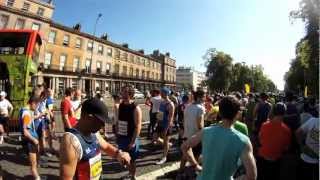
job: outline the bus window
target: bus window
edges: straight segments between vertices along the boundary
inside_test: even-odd
[[[0,40],[0,55],[4,54],[5,55],[19,55],[26,54],[27,47],[29,38],[29,34],[27,33],[13,33],[7,32],[9,33],[1,33]]]

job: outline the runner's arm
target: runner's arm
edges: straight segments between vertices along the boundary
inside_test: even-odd
[[[104,151],[108,155],[115,158],[121,163],[123,163],[129,165],[131,159],[128,153],[124,152],[121,151],[103,139],[99,133],[96,133],[96,136],[98,140],[102,151]]]
[[[60,146],[60,178],[64,180],[73,180],[73,178],[75,174],[77,164],[79,157],[79,155],[76,150],[77,146],[75,143],[76,142],[72,140],[72,136],[67,133],[63,136]]]
[[[138,105],[135,109],[134,114],[135,128],[132,139],[131,140],[130,144],[133,145],[135,142],[136,138],[140,135],[142,123],[142,115],[141,110],[139,106]]]
[[[197,123],[198,129],[203,129],[204,125],[204,116],[205,110],[200,110],[197,120]]]
[[[193,166],[195,166],[199,165],[196,159],[195,159],[193,154],[191,150],[190,152],[189,149],[194,147],[201,143],[202,136],[203,132],[203,130],[201,130],[198,132],[189,139],[182,144],[181,149],[183,153],[183,154],[189,161]]]
[[[256,180],[257,176],[257,172],[255,160],[253,155],[253,151],[252,146],[250,142],[250,140],[246,145],[241,155],[241,161],[242,161],[246,171],[246,180]]]

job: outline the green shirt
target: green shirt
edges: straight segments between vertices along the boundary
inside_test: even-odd
[[[235,129],[243,134],[247,136],[249,135],[247,125],[237,120],[234,124],[234,129]]]
[[[233,175],[236,171],[238,167],[238,162],[242,152],[247,144],[250,142],[249,138],[233,128],[228,129],[224,128],[220,125],[215,125],[203,129],[202,142],[203,165],[203,169],[197,178],[197,180],[231,180]]]

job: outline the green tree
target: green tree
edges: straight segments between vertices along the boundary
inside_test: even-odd
[[[277,90],[275,85],[263,72],[263,66],[259,65],[252,66],[250,67],[243,62],[239,63],[232,64],[233,60],[231,56],[225,53],[220,51],[216,51],[216,49],[209,49],[204,57],[206,61],[207,70],[206,74],[208,78],[206,82],[207,86],[208,86],[209,90],[218,92],[225,91],[244,91],[245,84],[250,84],[251,88],[251,91],[262,92],[273,92]]]
[[[219,92],[228,90],[230,86],[231,81],[232,69],[232,61],[233,61],[231,56],[221,51],[217,51],[216,49],[212,48],[207,51],[207,52],[204,56],[205,64],[207,68],[206,75],[208,77],[207,84],[210,89],[210,90]]]
[[[290,70],[285,74],[286,88],[288,90],[292,90],[298,92],[303,92],[304,86],[308,86],[309,92],[314,95],[319,96],[319,24],[320,8],[320,4],[319,0],[301,0],[299,9],[291,12],[290,17],[295,20],[296,19],[302,19],[303,22],[305,22],[306,35],[297,43],[296,48],[296,58],[292,60]]]

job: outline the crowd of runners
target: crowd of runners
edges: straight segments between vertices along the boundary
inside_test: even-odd
[[[284,178],[283,166],[288,165],[286,171],[294,174],[295,179],[319,180],[319,103],[315,97],[299,97],[288,91],[283,96],[270,93],[243,93],[237,92],[208,94],[201,90],[189,92],[173,92],[168,88],[164,87],[150,91],[146,96],[145,104],[150,110],[147,137],[152,145],[163,148],[163,156],[155,164],[160,165],[166,163],[170,148],[177,147],[181,150],[180,167],[177,178],[183,179],[196,178],[184,176],[185,168],[191,167],[199,180],[217,180],[242,179],[275,180]],[[113,109],[108,109],[100,93],[96,97],[82,99],[80,90],[66,88],[60,105],[61,119],[55,118],[54,109],[55,101],[52,90],[37,86],[34,90],[26,106],[20,108],[19,121],[23,149],[27,152],[32,176],[37,180],[41,179],[38,170],[39,165],[43,164],[41,156],[58,156],[60,163],[60,178],[65,179],[101,179],[102,169],[102,152],[118,160],[120,164],[127,168],[129,172],[127,179],[136,179],[136,161],[139,157],[139,139],[142,127],[143,115],[140,105],[136,103],[134,97],[135,89],[131,86],[122,87],[121,92],[113,95]],[[2,144],[9,118],[13,108],[10,102],[6,99],[6,92],[0,92],[0,144]],[[109,144],[107,136],[107,126],[111,126],[116,138],[116,146]],[[64,127],[63,137],[58,138],[56,134],[56,122],[61,120]],[[60,150],[55,149],[52,142],[57,140],[60,144]],[[173,136],[177,140],[172,142]]]

